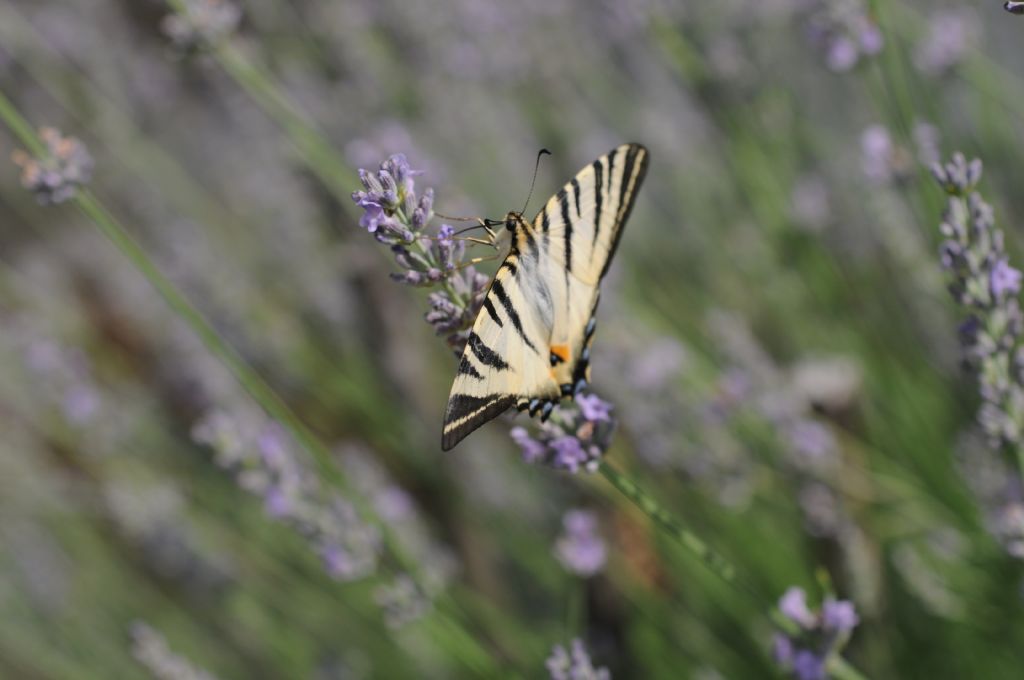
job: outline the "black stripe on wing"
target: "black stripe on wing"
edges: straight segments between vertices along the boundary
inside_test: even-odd
[[[499,371],[508,370],[510,365],[495,351],[484,343],[475,332],[471,332],[468,338],[468,346],[471,352],[482,365],[487,366]]]
[[[573,251],[572,247],[573,233],[573,222],[570,216],[569,198],[567,193],[564,188],[558,192],[557,197],[559,202],[564,231],[563,233],[565,257],[565,267],[568,272],[572,272],[573,266]]]
[[[536,347],[525,334],[519,315],[500,280],[496,279],[492,282],[490,293],[493,293],[504,309],[513,326],[525,344],[536,353],[539,353]]]
[[[644,146],[637,144],[630,144],[627,152],[619,190],[617,213],[613,228],[614,232],[608,254],[601,272],[601,279],[605,276],[618,246],[623,231],[622,227],[632,211],[638,189],[645,177],[648,165],[648,152]]]
[[[513,395],[493,394],[479,397],[465,394],[455,394],[450,397],[446,410],[445,421],[442,436],[442,449],[448,451],[469,434],[486,422],[507,410],[517,400]]]
[[[594,176],[595,216],[593,235],[593,244],[596,245],[600,232],[601,219],[603,206],[603,192],[602,188],[603,178],[603,164],[601,158],[593,162]]]

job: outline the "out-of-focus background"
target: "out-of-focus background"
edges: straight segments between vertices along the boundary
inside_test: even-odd
[[[0,91],[29,122],[79,139],[94,161],[89,187],[175,285],[329,447],[330,459],[392,533],[429,588],[416,588],[353,499],[237,384],[225,367],[74,202],[41,206],[8,156],[24,144],[0,127],[0,672],[3,678],[269,678],[544,677],[553,646],[577,639],[615,678],[745,678],[785,676],[768,611],[790,586],[803,587],[812,608],[830,593],[855,605],[859,621],[842,656],[865,677],[1014,678],[1024,666],[1024,517],[1018,473],[979,433],[977,383],[963,365],[958,331],[965,314],[951,299],[938,252],[944,196],[927,167],[958,149],[986,164],[981,188],[1018,264],[1024,211],[1024,22],[996,2],[814,0],[618,1],[190,0],[8,0],[0,5]],[[594,157],[627,140],[651,149],[650,171],[602,294],[592,376],[619,421],[608,459],[735,565],[745,585],[732,588],[675,545],[599,476],[527,465],[498,419],[447,454],[439,451],[441,417],[455,367],[450,353],[423,320],[427,296],[388,278],[397,266],[360,224],[348,193],[361,188],[356,171],[403,152],[442,214],[501,216],[523,204],[538,147],[552,149],[538,171],[534,206]],[[570,574],[572,541],[582,541],[598,573]]]

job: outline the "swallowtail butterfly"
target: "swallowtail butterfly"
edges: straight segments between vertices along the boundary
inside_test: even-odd
[[[462,355],[446,409],[441,447],[448,451],[479,426],[513,406],[546,419],[560,399],[577,394],[589,381],[589,360],[601,279],[607,272],[648,165],[648,150],[640,144],[622,144],[585,167],[548,201],[531,223],[521,213],[509,212],[503,222],[511,235],[511,248],[493,278]]]

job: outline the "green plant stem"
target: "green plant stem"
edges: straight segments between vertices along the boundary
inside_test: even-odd
[[[851,665],[840,656],[833,656],[827,663],[826,670],[831,677],[837,680],[867,680],[867,677]]]
[[[631,480],[618,471],[604,460],[600,465],[599,471],[614,487],[631,501],[652,520],[667,535],[688,552],[699,560],[717,576],[730,585],[745,587],[738,581],[735,568],[728,560],[713,550],[701,539],[685,528],[673,517],[651,496]]]

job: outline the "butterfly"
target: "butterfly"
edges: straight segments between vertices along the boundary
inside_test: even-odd
[[[550,198],[532,222],[525,221],[521,213],[509,212],[503,224],[511,234],[511,249],[495,273],[462,353],[444,417],[442,450],[450,450],[471,432],[513,406],[545,420],[562,397],[575,396],[590,380],[590,350],[595,328],[600,281],[607,272],[648,165],[649,152],[640,144],[622,144],[580,170],[560,191]]]

